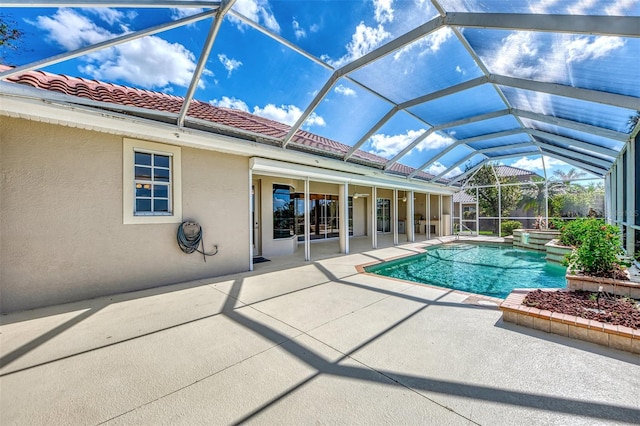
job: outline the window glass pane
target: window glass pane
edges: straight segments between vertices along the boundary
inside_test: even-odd
[[[169,168],[170,166],[170,158],[169,156],[159,155],[154,155],[154,165],[157,167],[162,167]]]
[[[154,185],[154,189],[153,194],[154,192],[154,197],[159,198],[168,198],[168,186],[166,185]]]
[[[149,184],[145,184],[137,183],[136,186],[136,197],[151,197],[151,185]]]
[[[154,200],[154,211],[157,212],[168,212],[168,200],[167,200],[158,199]]]
[[[294,198],[289,186],[273,184],[273,239],[286,238],[291,238],[294,234]]]
[[[135,164],[138,165],[151,165],[151,154],[136,152],[135,155]]]
[[[150,212],[151,210],[151,200],[149,199],[136,199],[136,212]]]
[[[152,179],[151,178],[151,168],[149,167],[142,167],[136,166],[135,169],[135,179],[148,180]]]
[[[169,181],[170,173],[171,172],[167,169],[154,169],[154,180],[158,181],[167,182]]]

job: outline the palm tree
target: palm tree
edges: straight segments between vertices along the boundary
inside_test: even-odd
[[[542,215],[544,212],[545,198],[545,191],[548,191],[548,197],[550,198],[557,194],[562,192],[564,186],[562,183],[558,182],[547,181],[545,185],[545,179],[534,175],[527,184],[522,187],[522,192],[523,196],[519,206],[525,210],[532,210],[534,215]]]
[[[564,182],[566,182],[578,179],[586,175],[586,173],[584,172],[579,171],[574,168],[572,168],[567,172],[565,174],[565,172],[559,169],[554,171],[553,173],[555,177]]]

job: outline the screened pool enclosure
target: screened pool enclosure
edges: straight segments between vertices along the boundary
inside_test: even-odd
[[[533,1],[527,0],[286,1],[274,0],[194,1],[27,2],[2,0],[4,20],[21,30],[22,42],[3,49],[2,60],[12,67],[0,73],[3,81],[30,70],[41,70],[167,93],[182,100],[179,114],[149,109],[143,116],[180,129],[195,129],[223,133],[279,147],[283,152],[300,151],[339,163],[374,169],[379,175],[400,178],[413,185],[429,184],[454,190],[452,228],[459,232],[500,234],[503,221],[519,221],[525,228],[580,216],[599,216],[621,227],[628,252],[640,250],[640,201],[635,189],[640,182],[639,120],[640,114],[640,0],[592,0]],[[194,99],[282,122],[280,130],[271,134],[204,123],[191,115]],[[3,82],[2,91],[13,91]]]

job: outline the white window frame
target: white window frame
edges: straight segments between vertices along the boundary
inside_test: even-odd
[[[181,172],[181,147],[134,139],[124,138],[123,143],[123,224],[149,224],[182,223],[182,195]],[[149,213],[135,214],[135,152],[152,153],[171,157],[170,177],[169,188],[170,213],[163,212],[157,214]]]

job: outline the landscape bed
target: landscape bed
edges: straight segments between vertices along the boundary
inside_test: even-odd
[[[546,297],[555,299],[549,305],[539,304],[535,306],[527,306],[524,302],[529,294],[542,292],[557,293],[561,292],[570,293],[578,293],[565,290],[555,289],[534,290],[530,289],[516,289],[499,305],[503,315],[503,321],[517,324],[526,327],[590,342],[633,353],[640,354],[640,329],[625,325],[603,322],[597,319],[606,319],[607,315],[603,314],[600,318],[597,314],[592,318],[579,316],[574,313],[555,312],[545,308],[561,310],[561,306],[576,308],[576,301],[560,303],[555,295]],[[532,296],[531,300],[540,300],[545,297]],[[625,319],[624,324],[637,324],[637,322],[628,322]],[[600,311],[596,303],[596,308],[590,308]],[[592,298],[590,293],[587,298]]]

